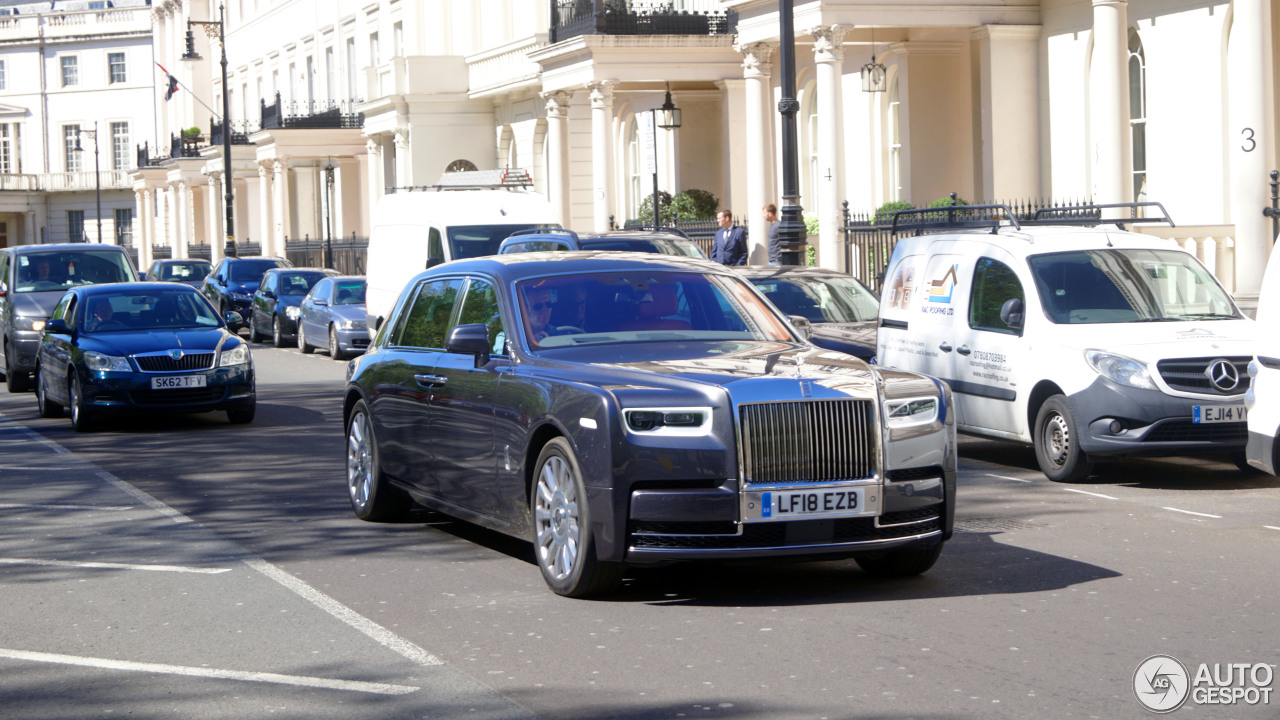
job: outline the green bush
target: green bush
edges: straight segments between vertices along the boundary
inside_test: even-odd
[[[658,191],[660,206],[661,219],[655,224],[653,214],[653,194],[646,196],[642,201],[637,213],[637,219],[644,225],[663,224],[670,224],[672,217],[672,212],[671,208],[673,199],[671,195],[664,191]]]
[[[950,207],[952,204],[952,200],[950,196],[946,196],[936,200],[928,206],[929,208],[946,207]],[[968,205],[968,202],[961,198],[957,197],[955,201],[956,206]]]
[[[873,224],[878,225],[887,225],[893,222],[894,215],[897,211],[914,209],[914,206],[907,202],[903,201],[890,201],[885,203],[876,210],[873,216]]]
[[[804,215],[803,217],[806,229],[806,233],[809,235],[815,235],[819,233],[819,218],[815,215]]]
[[[719,203],[718,198],[705,190],[692,189],[680,192],[673,196],[664,191],[659,191],[660,213],[659,225],[672,225],[677,215],[681,221],[705,220],[714,219]],[[644,197],[636,217],[642,224],[649,225],[655,224],[653,220],[653,194]]]
[[[806,265],[812,267],[816,266],[816,248],[809,244],[806,248]]]
[[[182,136],[185,138],[198,138],[201,134],[201,129],[197,126],[193,126],[182,130]]]

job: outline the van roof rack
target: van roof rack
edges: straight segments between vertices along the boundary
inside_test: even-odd
[[[1127,224],[1158,223],[1167,223],[1171,228],[1176,226],[1161,203],[1153,201],[1141,202],[1079,205],[1048,208],[1042,208],[1036,211],[1032,219],[1023,221],[1023,224],[1036,225],[1075,225],[1093,227],[1099,225],[1115,224],[1119,229],[1125,230]],[[1125,218],[1103,218],[1103,210],[1129,208],[1131,217]],[[1136,216],[1138,209],[1151,207],[1158,208],[1160,216]]]
[[[656,232],[676,235],[686,239],[690,239],[686,233],[678,228],[673,226],[645,225],[634,225],[621,229],[624,231],[643,231]]]
[[[987,228],[995,235],[1002,226],[1009,225],[1016,229],[1020,229],[1020,225],[1011,209],[1006,204],[990,204],[986,205],[952,205],[928,208],[902,210],[894,213],[892,233],[914,231],[917,236],[927,231],[973,228]]]
[[[388,192],[411,191],[486,189],[524,189],[533,187],[533,182],[527,170],[516,168],[502,168],[498,169],[448,172],[443,173],[437,183],[433,185],[388,187]]]

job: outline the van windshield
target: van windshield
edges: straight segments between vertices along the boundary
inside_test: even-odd
[[[471,258],[497,254],[501,242],[514,232],[527,229],[545,229],[559,227],[551,224],[500,224],[491,225],[455,226],[448,228],[448,237],[452,259]]]
[[[103,283],[129,282],[135,279],[127,257],[123,252],[111,251],[75,250],[70,251],[39,253],[24,253],[16,255],[15,293],[61,291],[74,286]]]
[[[1242,317],[1225,291],[1210,273],[1189,253],[1172,250],[1144,250],[1115,248],[1036,255],[1028,259],[1041,301],[1052,322],[1059,324],[1075,324],[1234,319]]]

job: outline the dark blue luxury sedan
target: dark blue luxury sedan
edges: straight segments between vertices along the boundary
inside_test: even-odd
[[[350,362],[344,405],[349,493],[356,516],[373,521],[404,518],[415,502],[532,542],[542,575],[554,592],[576,598],[615,589],[627,566],[689,560],[774,557],[852,557],[870,574],[908,577],[929,570],[952,532],[956,472],[955,434],[949,389],[928,376],[882,368],[811,344],[741,275],[708,260],[640,253],[534,252],[455,261],[421,272],[408,284],[365,355]]]
[[[159,282],[97,285],[74,288],[62,297],[45,327],[37,359],[36,380],[37,401],[41,417],[57,417],[69,406],[73,427],[78,431],[90,430],[103,415],[226,411],[231,423],[251,423],[256,407],[254,368],[247,344],[227,330],[227,323],[240,320],[236,312],[220,318],[198,291],[184,284]]]

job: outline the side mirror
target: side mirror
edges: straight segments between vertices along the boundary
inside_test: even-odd
[[[326,298],[320,297],[316,297],[312,299],[312,303],[317,306],[328,306],[329,302]]]
[[[424,268],[429,269],[443,263],[443,258],[434,256],[433,257],[429,257]]]
[[[1012,298],[1004,302],[1000,311],[1000,318],[1006,325],[1015,330],[1021,330],[1023,326],[1024,316],[1024,311],[1023,300],[1020,298]]]
[[[270,299],[275,299],[275,293],[270,290],[261,290],[260,293],[262,297]]]
[[[45,331],[49,333],[60,334],[71,334],[70,328],[69,328],[64,319],[52,319],[47,322],[45,326]]]
[[[480,368],[489,361],[490,345],[488,337],[488,328],[483,324],[475,323],[455,326],[450,332],[446,342],[446,351],[450,353],[466,354],[475,355],[475,367]]]
[[[805,317],[796,315],[791,315],[786,318],[800,334],[804,340],[812,339],[813,333],[811,322]]]
[[[234,327],[244,323],[244,318],[239,312],[233,311],[228,311],[224,313],[224,322],[227,326]]]

